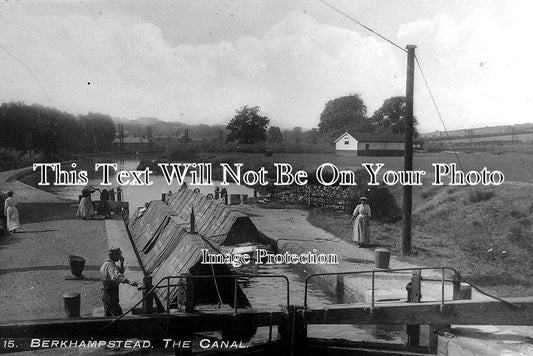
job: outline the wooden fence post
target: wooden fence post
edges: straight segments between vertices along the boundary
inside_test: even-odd
[[[411,281],[406,288],[408,292],[408,302],[419,303],[421,300],[422,295],[421,294],[421,270],[412,270],[412,276]],[[407,346],[419,346],[420,336],[420,325],[406,325],[407,337]]]
[[[148,275],[143,278],[143,300],[142,309],[144,314],[152,314],[153,312],[153,293],[150,292],[153,287],[152,282],[152,276]]]

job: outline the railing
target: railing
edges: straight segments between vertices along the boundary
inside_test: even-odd
[[[509,305],[516,306],[515,304],[490,294],[482,290],[478,287],[467,281],[461,278],[460,273],[452,267],[441,266],[439,267],[424,267],[408,268],[386,269],[342,272],[318,273],[308,275],[305,280],[304,301],[304,309],[308,309],[308,287],[310,279],[320,276],[330,276],[371,274],[371,283],[372,287],[371,292],[371,312],[375,307],[375,281],[377,273],[385,273],[411,271],[434,270],[440,270],[442,274],[441,279],[435,279],[421,278],[421,280],[428,281],[437,281],[441,282],[441,297],[440,302],[441,306],[441,310],[443,310],[445,302],[444,294],[445,288],[445,282],[458,283],[465,283],[482,294]],[[445,277],[445,271],[450,271],[454,273],[454,280],[447,280]]]
[[[246,277],[247,278],[283,278],[286,282],[286,306],[289,307],[290,303],[290,298],[289,289],[290,283],[288,279],[285,275],[268,275],[246,274],[224,275],[193,275],[185,274],[187,275],[172,276],[168,276],[161,279],[152,289],[153,290],[160,288],[166,288],[166,310],[168,315],[170,311],[170,287],[180,286],[183,284],[171,284],[171,279],[217,279],[230,278],[234,280],[233,307],[235,316],[238,312],[238,278]],[[160,285],[160,284],[166,280],[166,285]]]
[[[157,288],[166,288],[167,294],[166,307],[166,313],[167,317],[170,317],[170,287],[175,286],[179,286],[179,284],[172,285],[170,282],[171,279],[202,279],[207,278],[211,279],[215,278],[230,278],[234,279],[234,316],[238,313],[237,301],[238,277],[259,278],[283,278],[286,282],[286,305],[288,311],[290,304],[290,296],[289,292],[290,288],[290,283],[287,276],[283,275],[267,275],[245,274],[237,274],[235,275],[219,275],[215,276],[211,275],[206,276],[200,275],[189,275],[167,276],[163,278],[147,292],[143,294],[143,297],[133,306],[101,329],[104,330],[108,328],[130,313],[147,299],[151,299]],[[166,284],[162,283],[166,282]]]

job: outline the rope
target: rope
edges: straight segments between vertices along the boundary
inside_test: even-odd
[[[214,283],[217,294],[219,301],[219,309],[220,309],[223,303],[221,295],[219,289],[218,284],[216,280],[213,264],[210,264],[212,272],[213,278]]]

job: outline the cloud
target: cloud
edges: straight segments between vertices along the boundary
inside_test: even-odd
[[[427,21],[406,24],[400,27],[397,36],[404,41],[415,41],[418,45],[417,53],[435,93],[448,126],[454,128],[488,126],[533,121],[528,114],[532,99],[530,87],[533,80],[533,70],[531,66],[533,58],[533,48],[526,36],[533,31],[533,25],[526,15],[512,16],[510,21],[504,21],[501,16],[497,17],[492,8],[480,7],[458,24],[443,13]],[[442,129],[421,81],[417,81],[418,94],[416,107],[422,129]]]
[[[120,117],[157,117],[167,120],[177,119],[194,123],[225,123],[241,105],[259,105],[275,125],[312,127],[317,125],[320,113],[328,100],[354,92],[361,93],[372,113],[388,97],[402,93],[404,84],[402,64],[398,66],[395,49],[372,37],[334,26],[320,23],[305,14],[291,13],[284,20],[272,26],[261,36],[252,37],[244,35],[233,40],[210,44],[171,43],[159,27],[137,16],[113,15],[33,13],[23,6],[3,7],[1,17],[9,20],[0,22],[0,42],[27,65],[40,78],[51,101],[47,101],[27,71],[6,55],[0,53],[0,62],[6,70],[0,73],[0,80],[10,85],[0,87],[1,101],[18,100],[40,103],[75,113],[96,111]]]

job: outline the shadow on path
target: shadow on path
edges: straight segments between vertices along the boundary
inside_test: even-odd
[[[13,273],[23,272],[42,271],[70,271],[70,265],[52,265],[50,266],[38,266],[24,267],[20,267],[8,269],[0,269],[0,275],[4,274]],[[100,266],[86,265],[83,270],[91,270],[98,271],[100,270]]]
[[[64,203],[19,203],[17,207],[19,211],[20,220],[22,225],[36,223],[52,221],[65,220],[77,219],[76,213],[77,211],[77,204],[70,202]]]

